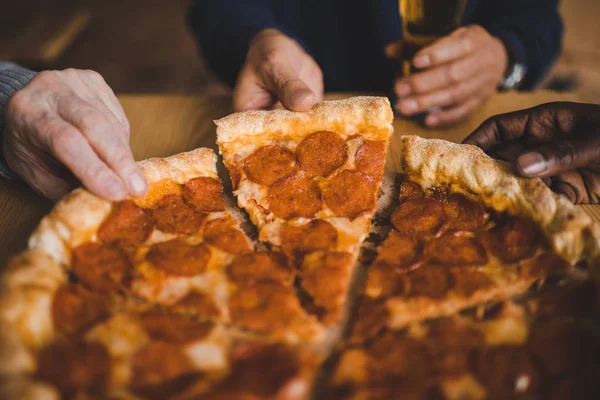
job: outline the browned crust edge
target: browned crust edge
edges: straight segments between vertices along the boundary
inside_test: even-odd
[[[425,139],[415,136],[402,136],[402,171],[426,188],[436,185],[448,185],[451,190],[463,193],[482,202],[493,209],[531,218],[541,227],[554,251],[572,263],[586,260],[592,271],[598,271],[600,259],[600,226],[583,210],[573,205],[568,199],[553,192],[539,179],[526,179],[515,176],[510,166],[506,163],[492,159],[479,148],[471,145],[463,145],[437,139]]]

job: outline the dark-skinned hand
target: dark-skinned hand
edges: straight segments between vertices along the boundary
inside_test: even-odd
[[[548,103],[529,109],[496,116],[489,119],[465,139],[463,143],[477,145],[493,157],[514,163],[517,172],[524,177],[540,177],[555,192],[565,195],[576,204],[600,204],[600,106],[591,104],[569,103]]]

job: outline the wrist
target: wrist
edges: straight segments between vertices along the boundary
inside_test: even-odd
[[[500,67],[500,71],[502,71],[500,78],[499,76],[498,86],[501,86],[505,78],[510,71],[511,64],[509,52],[504,43],[500,38],[496,37],[491,37],[493,38],[496,57],[497,62]]]
[[[5,147],[4,144],[6,135],[8,134],[6,126],[2,127],[0,125],[0,177],[11,180],[19,180],[21,179],[18,174],[11,169],[7,163],[4,151]]]

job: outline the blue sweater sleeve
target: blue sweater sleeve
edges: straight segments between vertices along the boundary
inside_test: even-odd
[[[283,31],[289,35],[277,22],[272,11],[269,0],[194,0],[188,12],[188,21],[198,41],[205,59],[210,67],[222,80],[233,87],[245,59],[251,39],[261,30],[271,28]]]
[[[562,46],[563,24],[559,13],[558,0],[485,0],[481,3],[484,9],[479,22],[493,35],[502,40],[510,54],[527,66],[527,73],[521,88],[527,90],[534,88],[547,73],[560,52]]]

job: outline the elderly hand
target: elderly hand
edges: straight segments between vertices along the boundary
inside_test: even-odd
[[[467,27],[461,27],[448,36],[440,39],[417,53],[413,60],[413,65],[423,71],[397,81],[394,89],[399,99],[396,108],[400,113],[409,116],[439,108],[428,115],[424,123],[431,127],[453,124],[465,118],[484,103],[496,91],[508,65],[508,54],[502,42],[488,33],[485,29],[478,25],[472,25]]]
[[[122,108],[111,89],[97,72],[69,69],[62,71],[47,71],[39,73],[22,89],[13,95],[6,108],[3,138],[3,151],[8,166],[37,191],[43,195],[56,200],[73,188],[77,180],[97,195],[113,200],[120,200],[129,195],[137,196],[146,193],[147,184],[143,175],[134,161],[129,145],[129,124]]]
[[[530,109],[492,117],[465,139],[464,143],[476,145],[491,155],[514,163],[518,172],[525,177],[541,177],[555,191],[565,195],[576,204],[600,203],[600,106],[589,104],[565,103],[549,103]]]
[[[266,29],[257,34],[253,39],[249,49],[246,61],[239,75],[233,96],[234,110],[238,111],[277,108],[283,107],[296,111],[304,111],[323,98],[323,82],[322,71],[312,57],[308,55],[297,42],[276,30]]]

